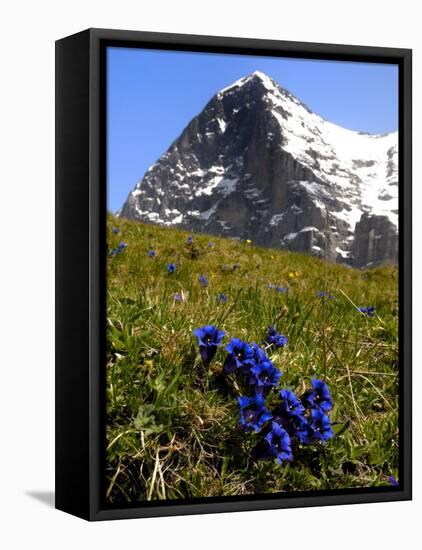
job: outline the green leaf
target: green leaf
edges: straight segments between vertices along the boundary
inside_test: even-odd
[[[139,409],[136,417],[134,421],[134,427],[140,431],[143,431],[146,435],[150,435],[155,433],[159,433],[163,431],[163,425],[156,424],[155,411],[155,407],[150,404],[146,405],[142,405]]]

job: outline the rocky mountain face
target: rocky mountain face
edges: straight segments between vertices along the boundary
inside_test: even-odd
[[[323,257],[326,244],[328,259],[358,267],[368,267],[397,262],[398,244],[398,133],[372,135],[348,130],[331,123],[312,112],[300,101],[263,73],[255,72],[217,93],[138,183],[128,197],[120,212],[121,217],[235,238],[250,239],[258,245],[299,251]]]

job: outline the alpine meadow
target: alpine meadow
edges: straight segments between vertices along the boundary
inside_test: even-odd
[[[361,271],[298,253],[256,247],[253,242],[237,241],[108,217],[109,244],[107,314],[107,499],[114,504],[156,499],[172,499],[389,485],[396,480],[398,464],[398,322],[397,267],[384,267]],[[280,390],[289,390],[299,397],[304,396],[315,379],[327,382],[333,405],[329,415],[333,434],[327,441],[317,439],[310,445],[296,441],[293,456],[279,462],[275,457],[261,461],[254,452],[263,434],[239,428],[241,384],[224,366],[231,338],[260,345],[281,375],[266,399],[276,408]],[[211,361],[202,361],[194,329],[210,325],[225,333]],[[265,343],[270,325],[285,336],[281,345]]]

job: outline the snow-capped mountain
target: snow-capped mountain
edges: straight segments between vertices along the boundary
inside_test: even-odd
[[[299,100],[262,72],[256,72],[239,80],[216,94],[137,184],[122,207],[120,215],[132,219],[244,239],[252,239],[256,244],[305,252],[323,257],[326,232],[329,259],[361,267],[397,262],[398,240],[398,132],[374,135],[348,130],[325,120],[311,111]]]

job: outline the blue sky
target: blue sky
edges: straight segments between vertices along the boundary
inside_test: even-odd
[[[394,131],[398,129],[398,69],[395,65],[275,58],[219,54],[175,52],[112,47],[107,50],[107,193],[108,209],[113,212],[119,209],[134,186],[143,176],[145,172],[167,149],[193,117],[199,113],[214,94],[234,81],[257,70],[264,72],[304,102],[310,109],[328,120],[350,129],[375,133]]]

